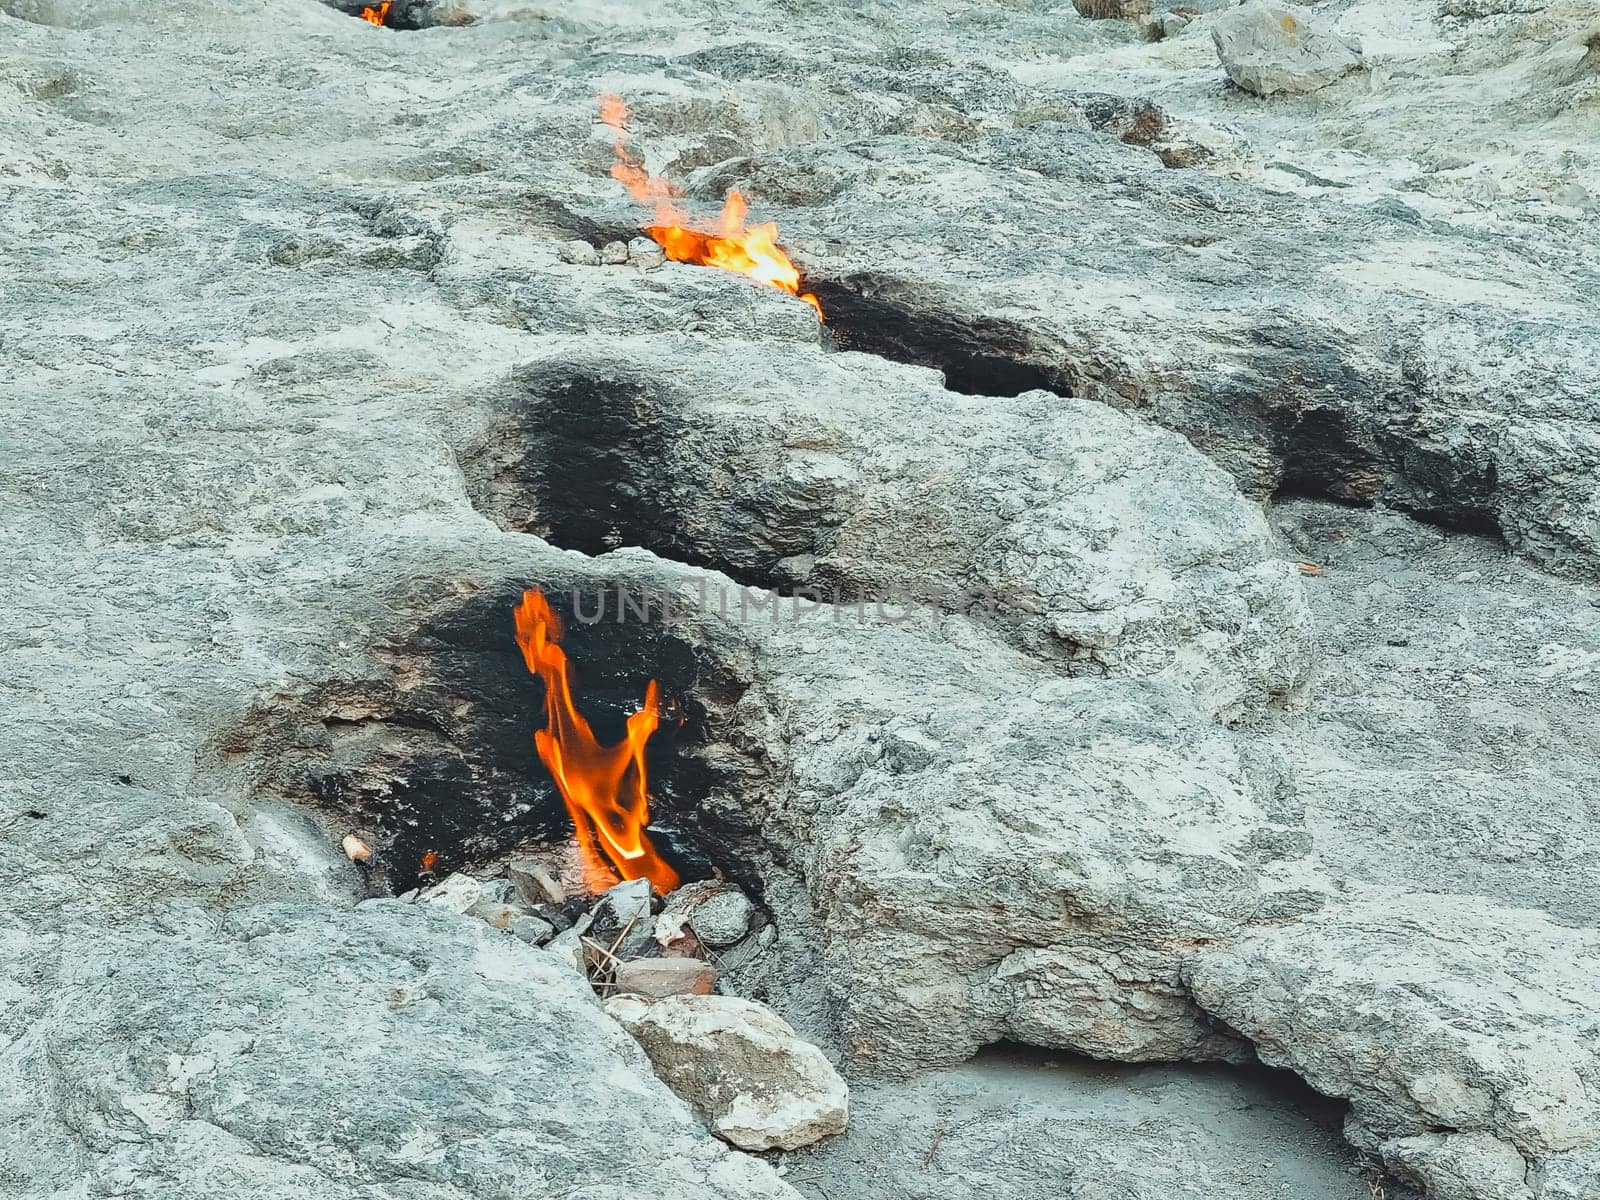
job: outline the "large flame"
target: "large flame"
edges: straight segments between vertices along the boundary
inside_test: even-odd
[[[563,633],[561,622],[540,590],[527,589],[514,612],[516,635],[528,668],[545,682],[546,726],[534,733],[535,748],[558,786],[574,824],[589,888],[596,893],[612,882],[595,850],[601,851],[624,879],[648,878],[662,894],[677,886],[679,876],[654,850],[644,830],[649,820],[644,747],[660,723],[658,687],[653,679],[647,685],[642,708],[628,717],[623,742],[607,748],[598,744],[587,721],[577,712],[571,692],[567,659],[558,642]]]
[[[377,26],[385,25],[388,12],[391,8],[393,0],[383,0],[377,8],[370,7],[364,7],[361,15],[363,19]]]
[[[600,95],[601,120],[613,130],[615,158],[610,174],[624,185],[636,201],[654,208],[655,220],[643,230],[662,247],[666,257],[674,261],[707,265],[739,273],[798,296],[814,308],[820,320],[824,316],[817,296],[800,291],[800,272],[777,243],[778,229],[772,221],[747,227],[748,204],[740,192],[730,188],[714,230],[697,229],[676,202],[681,193],[667,180],[651,175],[643,162],[627,147],[625,124],[629,113],[624,102],[613,94]]]

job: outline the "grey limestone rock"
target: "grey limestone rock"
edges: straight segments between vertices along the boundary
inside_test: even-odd
[[[1230,80],[1243,89],[1265,97],[1280,92],[1307,93],[1326,86],[1363,66],[1359,45],[1327,28],[1321,13],[1299,6],[1257,1],[1226,13],[1211,25],[1216,51]]]
[[[678,1095],[704,1115],[717,1135],[746,1150],[797,1149],[844,1130],[848,1116],[848,1090],[844,1081],[818,1048],[802,1041],[782,1019],[759,1003],[733,997],[712,995],[680,995],[649,1001],[625,995],[607,1002],[606,1009],[643,1046],[659,1074]]]

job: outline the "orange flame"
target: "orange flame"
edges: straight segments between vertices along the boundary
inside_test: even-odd
[[[378,8],[364,7],[361,15],[363,19],[378,27],[385,24],[387,15],[392,5],[393,0],[383,0]]]
[[[573,821],[590,890],[599,892],[610,882],[595,850],[601,850],[624,879],[648,878],[662,894],[677,887],[678,875],[654,850],[644,830],[649,821],[644,747],[660,723],[658,686],[653,679],[647,685],[642,708],[628,717],[624,741],[613,747],[601,747],[572,700],[566,655],[557,643],[564,632],[559,619],[540,590],[527,589],[514,612],[516,638],[528,666],[545,684],[546,726],[533,734],[537,752],[556,782]]]
[[[616,95],[602,94],[599,99],[601,120],[613,130],[615,161],[609,173],[626,187],[633,199],[654,209],[655,221],[643,230],[661,246],[667,259],[716,267],[744,275],[799,297],[812,306],[820,320],[824,316],[817,296],[800,291],[800,272],[777,243],[778,229],[774,222],[746,226],[747,202],[739,191],[730,188],[715,230],[696,229],[675,201],[682,193],[667,180],[651,175],[643,162],[627,147],[625,124],[629,112],[624,102]]]

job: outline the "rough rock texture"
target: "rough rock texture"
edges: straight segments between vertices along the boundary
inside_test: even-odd
[[[1272,515],[1300,557],[1321,565],[1323,575],[1305,580],[1323,658],[1304,711],[1287,721],[1276,741],[1291,763],[1319,852],[1342,873],[1385,886],[1401,878],[1425,891],[1484,895],[1505,905],[1537,908],[1567,924],[1592,928],[1600,917],[1600,871],[1591,831],[1600,816],[1592,781],[1600,744],[1600,588],[1545,575],[1489,539],[1455,536],[1396,515],[1300,501],[1276,507]]]
[[[1440,1200],[1525,1188],[1534,1200],[1593,1200],[1593,954],[1594,580],[1600,550],[1593,5],[1329,0],[1318,11],[1365,46],[1362,79],[1269,103],[1220,85],[1210,3],[1167,40],[1060,6],[561,5],[459,0],[472,24],[384,30],[310,0],[0,1],[0,442],[6,606],[0,616],[0,874],[9,913],[1,980],[0,1186],[9,1194],[211,1196],[786,1195],[771,1171],[708,1138],[551,954],[447,910],[373,902],[337,838],[370,822],[380,859],[396,854],[395,805],[420,794],[460,863],[561,832],[527,738],[539,700],[508,639],[506,595],[604,580],[678,591],[809,580],[1002,582],[1039,603],[996,621],[834,609],[747,622],[719,611],[573,637],[607,712],[660,675],[692,711],[680,774],[660,774],[662,822],[698,820],[758,878],[776,941],[749,970],[784,1017],[867,1073],[878,1062],[911,1071],[1006,1037],[1119,1058],[1269,1054],[1354,1102],[1360,1147]],[[597,90],[628,98],[631,142],[708,217],[735,183],[781,230],[828,314],[724,273],[627,254],[643,215],[609,175],[614,135],[594,120]],[[560,436],[584,419],[637,460],[597,474],[613,491],[551,505]],[[616,371],[641,422],[522,385],[573,365]],[[1240,1191],[1246,1152],[1163,1115],[1202,1179]],[[1168,1194],[1173,1173],[1157,1157],[1106,1167],[1110,1195]],[[629,486],[655,490],[668,527],[615,516]],[[517,403],[566,423],[541,445]],[[1252,502],[1270,500],[1291,544],[1275,545]],[[543,492],[515,480],[514,457],[544,466]],[[622,1156],[592,1152],[619,1126],[635,1140]],[[842,1157],[830,1193],[862,1183]]]
[[[1600,1033],[1593,1010],[1593,986],[1600,963],[1600,937],[1538,920],[1525,911],[1497,910],[1456,898],[1379,895],[1276,929],[1196,961],[1190,981],[1197,1002],[1251,1039],[1266,1062],[1293,1069],[1322,1092],[1351,1098],[1348,1134],[1438,1194],[1460,1196],[1489,1195],[1510,1179],[1509,1195],[1530,1195],[1525,1175],[1587,1176],[1591,1188],[1600,1188],[1600,1174],[1593,1174],[1600,1138]]]
[[[1148,683],[1072,680],[1002,648],[964,624],[925,617],[897,626],[878,621],[857,629],[813,617],[809,624],[746,629],[759,644],[737,704],[717,719],[728,727],[731,750],[712,757],[730,784],[707,803],[758,822],[768,844],[804,879],[820,930],[820,954],[850,1054],[890,1073],[962,1059],[984,1044],[1007,1037],[1113,1059],[1237,1057],[1244,1049],[1192,1005],[1178,979],[1188,957],[1259,916],[1288,916],[1320,903],[1319,884],[1304,877],[1309,843],[1277,757],[1215,726],[1180,692]],[[940,665],[951,659],[984,662],[981,672],[949,674]]]
[[[848,1115],[848,1091],[844,1082],[819,1049],[799,1039],[792,1028],[764,1006],[731,996],[676,996],[650,1001],[623,995],[607,1002],[606,1009],[644,1048],[662,1079],[707,1119],[714,1133],[746,1150],[797,1149],[844,1130]]]
[[[1232,720],[1286,697],[1309,668],[1300,572],[1282,558],[1258,510],[1244,502],[1226,476],[1181,440],[1095,404],[1035,391],[1011,398],[956,395],[922,372],[856,354],[825,355],[812,347],[692,346],[681,338],[636,340],[611,353],[558,351],[522,368],[494,403],[494,423],[465,464],[484,508],[504,526],[540,531],[560,544],[594,553],[618,544],[642,545],[672,557],[718,567],[738,580],[837,602],[871,600],[897,615],[914,602],[990,616],[1022,646],[1075,672],[1149,677],[1184,684],[1213,713]],[[651,364],[682,359],[685,365],[663,376]]]
[[[766,1167],[706,1140],[683,1105],[655,1080],[639,1049],[604,1015],[578,976],[512,938],[442,911],[391,902],[350,912],[309,905],[257,907],[220,920],[193,910],[173,912],[152,928],[116,932],[80,927],[32,936],[12,922],[6,931],[7,1136],[0,1140],[0,1168],[8,1196],[115,1195],[145,1197],[298,1196],[344,1200],[380,1193],[444,1200],[570,1191],[579,1180],[602,1196],[650,1191],[676,1197],[793,1195]],[[609,1146],[605,1163],[592,1162],[596,1142]]]
[[[1117,1067],[996,1046],[958,1067],[931,1072],[911,1081],[852,1087],[850,1124],[844,1133],[787,1159],[787,1180],[814,1200],[940,1200],[965,1193],[976,1179],[992,1200],[1035,1200],[1062,1196],[1096,1200],[1224,1200],[1230,1196],[1283,1200],[1372,1200],[1373,1192],[1339,1133],[1339,1106],[1292,1080],[1259,1070],[1158,1066]]]
[[[1230,80],[1242,89],[1265,97],[1279,92],[1308,93],[1329,85],[1363,65],[1359,44],[1326,27],[1317,13],[1304,7],[1257,2],[1238,8],[1217,19],[1211,29],[1218,56]]]

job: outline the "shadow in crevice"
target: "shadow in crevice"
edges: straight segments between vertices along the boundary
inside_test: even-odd
[[[1068,397],[1079,392],[1072,370],[1047,359],[1024,326],[996,318],[962,318],[895,296],[901,286],[874,275],[862,274],[835,280],[806,280],[806,284],[817,296],[826,315],[826,328],[837,348],[867,353],[898,362],[935,368],[944,374],[947,389],[961,394],[1008,397],[1039,389]]]
[[[504,530],[534,534],[559,547],[594,557],[624,547],[639,547],[672,562],[719,571],[744,588],[783,593],[797,590],[798,581],[786,573],[785,562],[821,551],[837,496],[827,481],[784,477],[782,448],[767,449],[758,437],[747,447],[729,433],[720,463],[710,465],[682,458],[705,444],[704,430],[693,429],[674,381],[624,362],[538,363],[519,368],[497,400],[498,425],[482,445],[461,457],[474,506]]]

